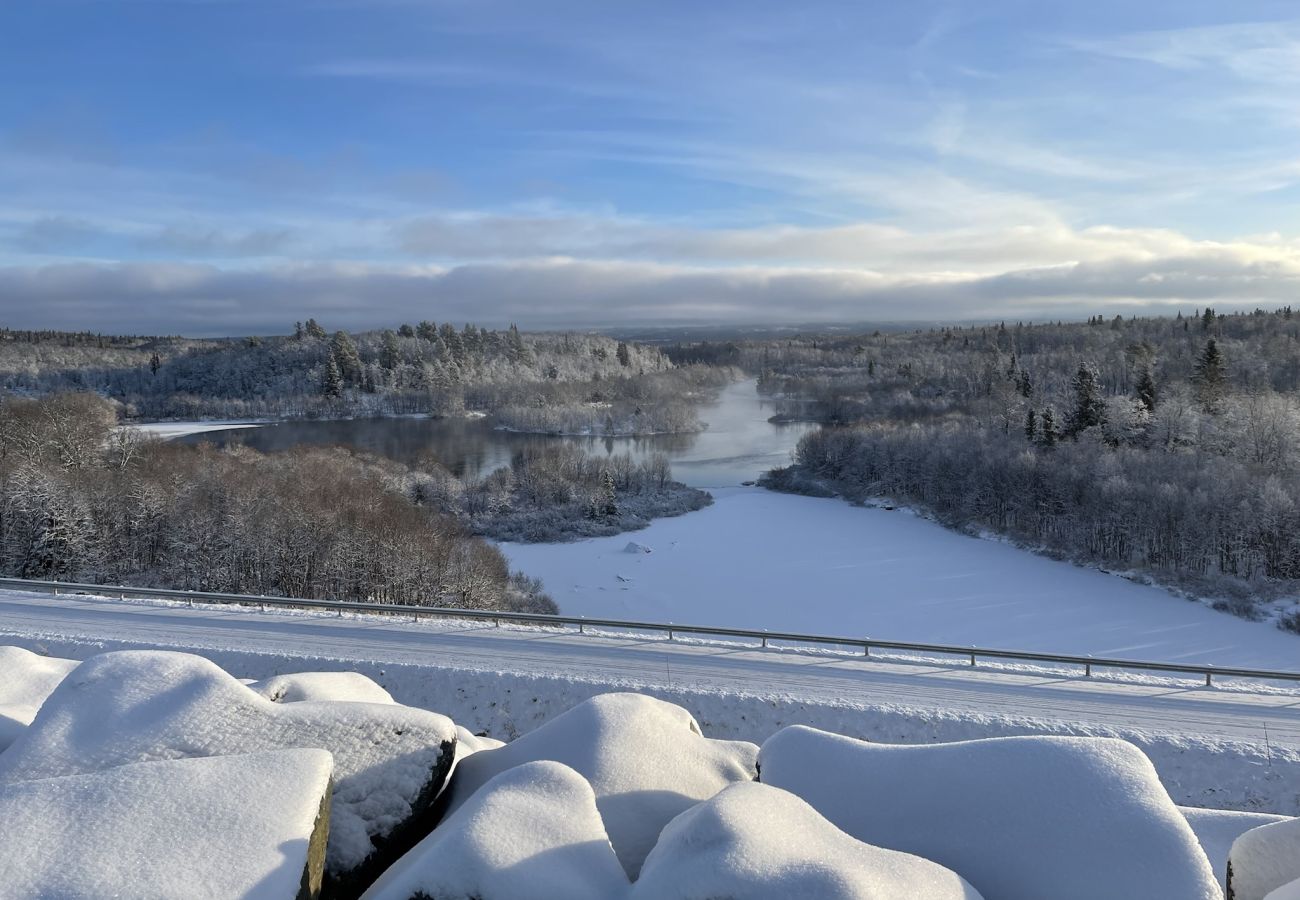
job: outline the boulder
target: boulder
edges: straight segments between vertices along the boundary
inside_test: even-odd
[[[454,759],[455,727],[445,716],[394,704],[306,701],[276,704],[245,686],[204,658],[184,653],[124,650],[87,659],[52,693],[31,726],[0,758],[0,784],[99,771],[128,763],[164,759],[217,756],[296,747],[321,748],[333,753],[335,782],[326,869],[326,890],[333,896],[355,896],[385,868],[428,833],[437,820],[436,802]]]
[[[28,726],[47,697],[72,669],[78,665],[78,661],[42,656],[19,647],[1,646],[0,651],[0,753],[11,744]]]
[[[1300,879],[1300,819],[1287,819],[1283,821],[1263,825],[1245,832],[1234,841],[1229,854],[1228,871],[1228,900],[1265,900],[1270,894]]]
[[[431,834],[379,878],[362,900],[614,900],[627,894],[628,879],[608,840],[591,786],[580,774],[557,762],[540,761],[512,767],[491,779]]]
[[[133,763],[100,772],[8,784],[0,787],[0,819],[5,839],[0,840],[0,894],[8,898],[43,897],[76,900],[128,897],[137,900],[172,900],[183,897],[276,900],[319,896],[329,814],[331,758],[326,750],[298,749],[243,755]]]
[[[340,701],[395,704],[391,695],[382,687],[371,679],[357,672],[307,672],[280,675],[247,684],[251,689],[273,702]]]
[[[895,900],[979,900],[979,894],[957,874],[937,864],[912,855],[864,844],[839,830],[804,801],[778,788],[752,782],[732,784],[714,797],[683,812],[664,828],[630,895],[633,900],[699,900],[724,897],[751,900]]]
[[[1127,742],[1107,738],[1017,737],[917,746],[873,744],[800,726],[790,726],[768,739],[759,755],[760,780],[800,796],[842,830],[864,842],[921,856],[959,873],[986,897],[1013,900],[1216,900],[1222,895],[1211,867],[1192,830],[1159,781],[1153,765],[1139,749]]]
[[[693,804],[710,797],[731,783],[754,779],[757,747],[751,743],[713,740],[703,737],[692,715],[680,707],[645,695],[613,692],[587,700],[501,748],[481,751],[460,762],[448,792],[450,810],[455,810],[491,779],[510,768],[538,760],[553,760],[571,767],[589,781],[612,844],[628,874],[634,879],[663,826]]]
[[[1226,891],[1227,884],[1226,873],[1230,849],[1236,838],[1250,829],[1274,822],[1286,821],[1289,817],[1272,814],[1184,807],[1179,807],[1210,861],[1220,886]]]

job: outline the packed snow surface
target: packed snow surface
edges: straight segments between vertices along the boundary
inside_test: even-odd
[[[329,784],[332,757],[324,750],[298,749],[256,754],[134,763],[95,773],[0,785],[0,897],[70,900],[212,898],[216,900],[287,900],[297,897],[308,857],[309,841]]]
[[[267,699],[276,702],[330,701],[343,702],[359,702],[391,704],[395,702],[390,694],[371,679],[357,672],[304,672],[279,675],[250,683],[248,687]]]
[[[1180,808],[1211,862],[1220,885],[1226,890],[1226,869],[1230,851],[1233,844],[1240,835],[1251,829],[1276,822],[1285,821],[1288,817],[1272,814],[1186,807]]]
[[[1268,824],[1245,832],[1236,839],[1230,851],[1231,885],[1234,900],[1263,900],[1279,888],[1300,880],[1300,819],[1289,819],[1285,821]]]
[[[451,753],[456,731],[450,719],[428,711],[390,704],[314,702],[274,703],[254,692],[208,660],[194,655],[168,652],[126,651],[97,655],[76,668],[49,697],[30,727],[0,757],[0,784],[99,771],[128,763],[183,757],[208,757],[296,747],[319,747],[333,752],[336,784],[333,796],[328,863],[331,872],[347,872],[362,863],[381,841],[410,818],[426,791],[439,789],[452,760],[441,758],[444,751]]]
[[[964,536],[904,511],[855,507],[843,501],[781,494],[756,488],[714,490],[715,504],[698,512],[654,521],[635,540],[656,550],[648,554],[626,553],[627,535],[560,544],[502,544],[512,566],[540,579],[566,615],[672,622],[1128,658],[1295,670],[1300,659],[1300,639],[1263,623],[1249,622],[1125,579],[1041,557],[1002,542]]]
[[[0,646],[0,751],[4,750],[26,729],[47,697],[76,665],[78,661],[42,656],[22,648],[10,646]]]
[[[664,824],[692,805],[710,797],[730,783],[754,779],[757,746],[745,742],[713,740],[703,737],[698,724],[686,709],[642,694],[614,693],[600,695],[578,705],[501,748],[479,752],[461,761],[451,787],[450,809],[455,810],[470,800],[476,791],[501,772],[534,760],[552,760],[569,766],[590,781],[611,842],[629,875],[635,877]]]
[[[1298,880],[1278,888],[1268,894],[1265,900],[1300,900],[1300,880]]]
[[[918,857],[865,844],[840,831],[801,799],[780,789],[757,783],[737,783],[679,815],[664,828],[630,895],[637,900],[708,900],[712,898],[744,898],[748,900],[898,900],[979,900],[979,894],[959,876],[937,864]]]
[[[364,900],[409,900],[420,895],[445,900],[472,898],[479,900],[615,900],[627,894],[628,879],[609,843],[591,786],[578,773],[558,762],[537,761],[510,768],[490,780],[432,833],[394,865],[364,894]]]
[[[1108,738],[1019,737],[919,746],[873,744],[801,726],[791,726],[764,742],[759,761],[761,780],[802,797],[837,826],[861,841],[921,856],[958,872],[988,899],[1011,900],[1218,900],[1222,895],[1209,862],[1187,822],[1167,794],[1149,760],[1132,744]]]

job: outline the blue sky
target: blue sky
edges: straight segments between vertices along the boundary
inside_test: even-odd
[[[543,327],[689,322],[1034,319],[1291,303],[1300,275],[1300,22],[1294,3],[1151,2],[807,3],[598,3],[276,0],[43,0],[0,6],[0,323],[12,325],[217,334],[281,331],[304,316],[355,329],[423,318]]]

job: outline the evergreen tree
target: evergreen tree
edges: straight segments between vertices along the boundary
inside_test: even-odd
[[[1100,426],[1105,420],[1105,405],[1096,370],[1089,365],[1083,363],[1071,380],[1071,386],[1075,399],[1074,406],[1067,419],[1064,435],[1073,437],[1090,427]]]
[[[1226,376],[1224,359],[1215,339],[1210,338],[1195,365],[1192,379],[1197,391],[1197,397],[1206,411],[1215,411],[1222,400],[1226,389]]]
[[[309,318],[305,324],[305,335],[316,340],[326,340],[327,335],[323,327],[318,324],[314,318]]]
[[[331,355],[346,386],[355,386],[361,383],[362,376],[362,363],[356,347],[350,336],[345,332],[341,330],[336,332],[331,340]]]
[[[152,376],[156,376],[161,366],[161,360],[157,352],[153,352],[150,358],[149,365]]]
[[[391,372],[396,369],[400,361],[400,351],[396,333],[390,330],[385,330],[381,336],[380,363],[381,367]]]
[[[323,375],[321,390],[323,395],[330,398],[339,398],[342,394],[343,381],[339,368],[334,356],[330,354],[327,358]]]
[[[1212,309],[1212,308],[1207,307],[1204,312],[1201,320],[1203,332],[1209,332],[1215,321],[1216,315]]]
[[[438,335],[438,329],[435,323],[428,320],[423,320],[416,327],[416,333],[418,337],[426,341],[434,342]]]
[[[1050,407],[1044,409],[1041,418],[1040,441],[1040,445],[1046,448],[1050,448],[1055,445],[1059,437],[1056,426],[1054,413]]]
[[[1149,412],[1154,412],[1158,401],[1157,389],[1151,365],[1143,366],[1136,388],[1136,397]]]
[[[1031,408],[1027,411],[1024,428],[1024,432],[1027,440],[1032,443],[1035,442],[1037,435],[1037,418],[1034,409]]]
[[[623,367],[627,367],[631,364],[629,347],[626,342],[620,341],[617,343],[616,356],[618,361]]]
[[[404,323],[398,327],[397,333],[401,336],[407,338],[413,338],[417,335],[415,329],[408,323]]]

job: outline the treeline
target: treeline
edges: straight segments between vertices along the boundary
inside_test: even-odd
[[[534,581],[510,573],[504,555],[434,507],[416,503],[402,491],[408,471],[394,463],[356,456],[344,450],[298,450],[266,456],[239,446],[223,450],[143,439],[132,431],[115,429],[113,404],[90,394],[62,394],[39,400],[9,397],[0,402],[0,569],[15,577],[166,586],[184,589],[488,609],[556,610]]]
[[[32,333],[30,340],[0,340],[0,389],[34,396],[61,391],[92,391],[121,402],[129,419],[328,417],[407,414],[457,415],[472,410],[498,415],[501,425],[522,430],[620,434],[699,430],[694,406],[727,377],[712,369],[698,368],[679,373],[660,351],[598,335],[568,334],[523,335],[514,327],[501,331],[427,321],[390,330],[354,334],[328,330],[310,319],[288,336],[199,341],[170,338],[73,340],[71,335]]]
[[[711,495],[673,480],[668,458],[660,453],[639,461],[626,454],[599,459],[568,443],[559,442],[551,445],[529,447],[516,455],[509,467],[502,467],[473,482],[462,483],[436,463],[417,467],[405,481],[407,494],[413,501],[453,512],[473,532],[502,540],[528,542],[557,541],[616,534],[645,527],[654,518],[679,515],[712,504]]]
[[[888,497],[921,506],[955,528],[995,531],[1069,559],[1151,574],[1162,582],[1223,600],[1220,604],[1246,616],[1270,615],[1270,599],[1297,595],[1300,564],[1300,323],[1288,309],[1223,317],[1208,309],[1186,319],[1092,319],[1086,324],[951,329],[829,340],[814,339],[747,347],[747,363],[762,366],[762,386],[783,400],[786,413],[813,416],[829,425],[802,440],[794,467],[771,478],[772,485],[801,490],[827,488],[850,495]],[[1294,628],[1300,618],[1282,616]]]

